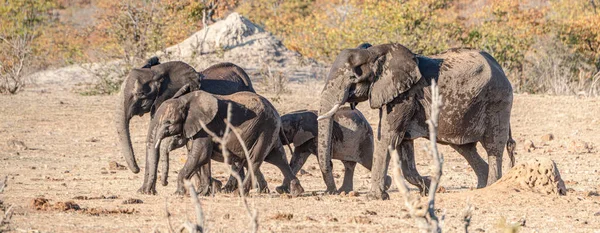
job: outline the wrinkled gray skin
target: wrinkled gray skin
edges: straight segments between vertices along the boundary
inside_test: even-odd
[[[147,142],[147,169],[149,173],[149,179],[145,180],[144,187],[155,188],[157,165],[150,162],[158,159],[161,140],[170,136],[179,136],[190,140],[191,145],[186,162],[179,174],[176,194],[185,194],[185,189],[183,183],[184,179],[189,179],[200,166],[210,163],[211,158],[220,161],[224,160],[221,151],[222,145],[215,142],[202,128],[202,124],[221,137],[226,127],[228,105],[231,104],[231,123],[239,132],[249,152],[250,162],[256,177],[261,176],[259,169],[263,161],[270,163],[278,167],[284,175],[284,184],[289,185],[293,197],[300,194],[304,191],[296,177],[292,172],[286,159],[282,144],[279,138],[279,133],[281,126],[280,116],[268,100],[252,92],[239,92],[229,95],[214,95],[204,91],[195,91],[164,102],[158,109],[150,124]],[[232,162],[241,162],[245,160],[243,148],[235,136],[231,135],[228,140],[226,147],[231,154]],[[246,176],[243,185],[245,193],[250,190],[252,182],[250,176]]]
[[[117,102],[116,117],[116,124],[120,147],[124,157],[131,171],[137,174],[140,170],[135,160],[129,129],[129,123],[131,118],[136,115],[141,116],[151,111],[151,118],[155,111],[164,101],[173,97],[180,89],[195,90],[199,88],[215,94],[229,94],[241,91],[249,91],[254,92],[250,79],[243,69],[231,63],[220,63],[212,66],[199,73],[193,68],[184,62],[174,61],[160,64],[157,57],[152,57],[142,69],[133,69],[124,81],[121,88],[120,97]],[[184,144],[180,139],[173,138],[166,142],[163,148],[165,158],[168,160],[168,151],[180,147]],[[207,175],[201,175],[205,179],[201,179],[205,192],[208,192],[210,181],[206,180]],[[165,169],[163,169],[163,185],[166,185],[166,174],[168,170],[168,163],[165,163]],[[201,169],[204,174],[211,174],[208,166]],[[145,192],[142,187],[139,192]]]
[[[422,195],[427,193],[431,178],[420,176],[415,165],[413,140],[417,138],[428,138],[428,126],[426,122],[430,114],[431,93],[429,87],[432,79],[436,79],[444,104],[440,111],[437,139],[439,143],[449,145],[459,152],[468,162],[478,177],[478,189],[494,182],[502,176],[502,159],[504,147],[507,147],[512,164],[514,164],[514,142],[510,135],[510,116],[513,98],[511,85],[499,64],[488,54],[482,51],[470,49],[452,49],[440,54],[429,57],[416,55],[400,44],[385,44],[364,48],[342,50],[333,64],[324,88],[321,94],[319,115],[325,117],[319,121],[318,153],[321,170],[329,192],[336,192],[331,171],[330,161],[332,157],[332,120],[325,115],[335,110],[334,106],[349,103],[368,101],[372,109],[380,109],[380,122],[375,138],[376,144],[373,163],[372,178],[372,186],[368,197],[372,199],[388,199],[389,195],[385,191],[384,178],[387,173],[390,157],[387,149],[390,144],[400,152],[402,162],[401,169],[405,178],[420,189]],[[488,164],[478,155],[476,148],[476,142],[481,143],[488,155]]]
[[[333,131],[332,159],[342,160],[345,170],[343,183],[338,192],[349,192],[353,190],[353,177],[356,164],[359,163],[369,170],[371,170],[373,158],[373,132],[368,122],[361,112],[347,107],[341,107],[334,116]],[[286,114],[281,117],[282,127],[286,137],[291,140],[289,144],[294,144],[294,152],[291,160],[290,165],[294,174],[298,173],[305,163],[308,157],[312,154],[318,157],[317,146],[318,123],[317,118],[317,111],[300,110]],[[391,184],[391,179],[388,175],[386,182],[386,188]]]

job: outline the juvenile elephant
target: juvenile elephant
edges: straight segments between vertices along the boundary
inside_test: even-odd
[[[131,141],[129,127],[130,119],[135,115],[141,116],[150,111],[152,118],[156,109],[166,100],[171,99],[181,88],[191,91],[200,89],[211,93],[224,95],[242,91],[254,92],[250,79],[242,68],[232,63],[221,63],[211,66],[199,73],[194,68],[183,62],[177,61],[166,62],[161,64],[157,58],[153,57],[140,69],[133,69],[123,82],[117,104],[116,115],[116,124],[119,142],[123,155],[131,171],[137,174],[140,170],[136,162]],[[168,160],[168,151],[182,145],[177,145],[182,140],[169,139],[167,145],[163,147],[163,155]],[[202,168],[203,175],[201,181],[204,190],[208,191],[210,181],[206,179],[209,167]],[[163,169],[163,185],[167,184],[168,161]],[[145,192],[141,188],[139,192]]]
[[[426,122],[430,114],[431,95],[429,87],[433,79],[437,81],[444,104],[440,110],[437,141],[451,146],[465,158],[477,175],[479,189],[494,182],[501,177],[502,160],[503,150],[506,145],[512,165],[514,162],[513,152],[515,144],[510,135],[510,116],[513,98],[511,85],[501,67],[492,56],[485,52],[472,49],[452,49],[440,54],[429,57],[417,55],[402,45],[393,43],[374,46],[366,44],[360,48],[343,50],[337,57],[330,71],[320,98],[318,149],[320,165],[328,192],[336,192],[331,170],[333,123],[331,117],[345,102],[354,103],[368,101],[372,109],[379,109],[379,123],[372,172],[372,186],[368,197],[376,199],[389,199],[384,183],[390,157],[387,148],[393,145],[401,154],[401,167],[403,176],[412,184],[418,186],[422,194],[426,194],[431,180],[419,174],[415,167],[413,140],[417,138],[428,138],[428,126]],[[488,155],[488,164],[478,155],[476,148],[476,142],[481,142]]]
[[[227,117],[228,105],[231,104],[231,124],[238,129],[245,144],[249,151],[250,163],[256,177],[260,176],[259,168],[264,160],[278,167],[284,175],[284,184],[288,186],[293,196],[299,195],[303,189],[290,167],[286,159],[282,144],[279,138],[279,133],[281,126],[280,116],[268,100],[252,92],[239,92],[229,95],[214,95],[204,91],[195,91],[164,102],[158,109],[150,124],[146,148],[147,152],[146,166],[149,171],[149,177],[144,182],[143,188],[154,189],[156,181],[156,172],[160,141],[166,137],[178,135],[191,141],[191,146],[188,151],[188,158],[178,177],[177,193],[182,195],[185,191],[182,180],[191,178],[192,174],[201,166],[209,163],[211,158],[222,161],[221,148],[225,146],[232,156],[233,161],[241,162],[245,160],[243,148],[235,136],[228,137],[227,146],[213,142],[209,134],[202,129],[202,124],[221,138],[226,126],[225,121]],[[244,183],[244,191],[248,192],[251,187],[251,181],[250,176],[246,176]]]
[[[356,164],[357,162],[369,170],[371,170],[373,158],[373,132],[371,127],[366,119],[360,111],[352,109],[348,107],[341,107],[333,116],[333,126],[332,159],[342,160],[345,170],[343,183],[338,192],[349,192],[353,190],[353,177]],[[297,174],[311,154],[318,155],[317,148],[317,136],[318,132],[317,111],[300,110],[286,114],[281,117],[282,124],[282,128],[286,136],[294,146],[293,155],[291,159],[290,165],[294,174]],[[391,178],[387,177],[387,186],[391,185]]]

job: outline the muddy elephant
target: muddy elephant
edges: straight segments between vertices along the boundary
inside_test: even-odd
[[[239,92],[229,95],[214,95],[204,91],[194,91],[173,99],[165,101],[158,109],[150,124],[146,147],[147,151],[146,167],[149,172],[148,179],[144,180],[143,188],[146,192],[155,193],[156,171],[161,140],[167,137],[178,135],[183,138],[190,140],[191,146],[188,151],[187,161],[177,177],[177,194],[186,193],[183,184],[184,179],[189,179],[200,166],[210,163],[210,158],[224,162],[221,151],[224,146],[232,156],[233,162],[242,162],[246,159],[242,145],[235,136],[228,137],[227,145],[222,145],[213,141],[210,135],[204,130],[203,126],[222,137],[226,127],[225,121],[227,118],[228,106],[231,105],[231,123],[239,132],[242,139],[249,151],[250,165],[256,177],[260,176],[259,169],[263,161],[273,164],[280,169],[284,176],[283,184],[287,184],[293,196],[303,193],[303,189],[287,162],[279,134],[281,123],[279,114],[269,101],[253,92]],[[251,176],[246,176],[243,185],[245,193],[251,189]]]
[[[199,73],[194,68],[183,62],[177,61],[166,62],[161,64],[157,58],[153,57],[140,69],[133,69],[127,76],[122,85],[116,111],[116,124],[119,142],[123,155],[131,171],[137,174],[140,170],[136,162],[131,141],[129,127],[130,119],[136,115],[141,116],[150,111],[152,118],[156,109],[166,100],[170,99],[179,91],[183,89],[190,91],[201,89],[211,93],[224,95],[242,91],[249,91],[254,92],[250,79],[242,68],[232,63],[221,63],[211,66]],[[163,155],[168,160],[168,151],[181,146],[181,140],[174,138],[167,141],[167,146],[163,146]],[[201,183],[206,191],[210,183],[206,178],[209,171],[208,166],[201,170],[206,175],[202,175]],[[163,169],[163,185],[167,184],[166,180],[168,169],[168,161]]]
[[[332,159],[341,160],[344,166],[345,171],[342,185],[338,191],[347,193],[353,190],[353,177],[356,164],[359,163],[370,171],[372,166],[373,146],[373,132],[369,123],[360,111],[352,109],[348,107],[342,107],[333,115],[332,142]],[[282,128],[286,136],[294,146],[293,153],[290,163],[293,173],[297,174],[305,163],[308,157],[312,154],[318,157],[317,146],[318,125],[317,116],[317,111],[301,110],[286,114],[281,116]],[[391,178],[387,176],[387,188],[391,183]]]
[[[481,188],[494,182],[501,177],[503,149],[506,145],[512,165],[514,162],[514,142],[510,135],[510,116],[513,98],[512,87],[502,68],[492,56],[485,52],[473,49],[451,49],[443,53],[428,57],[415,54],[400,44],[392,43],[353,49],[346,49],[340,52],[333,64],[320,97],[318,136],[319,163],[328,192],[335,192],[330,163],[332,156],[333,121],[331,117],[343,104],[367,101],[371,108],[379,110],[379,119],[373,164],[371,188],[368,197],[372,199],[389,199],[384,183],[390,158],[387,148],[391,146],[400,152],[402,173],[409,183],[417,186],[422,194],[426,194],[431,178],[420,176],[415,165],[413,139],[428,137],[428,126],[426,122],[430,114],[431,93],[429,87],[434,79],[437,83],[445,104],[440,110],[437,141],[442,144],[450,145],[464,157],[477,175],[477,187]],[[487,152],[488,162],[484,161],[477,152],[476,147],[478,141]]]

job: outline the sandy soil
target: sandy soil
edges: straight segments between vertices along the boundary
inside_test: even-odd
[[[114,124],[115,96],[82,96],[65,88],[48,88],[41,86],[13,96],[0,96],[0,177],[9,176],[5,192],[0,195],[4,208],[13,204],[15,213],[8,227],[14,231],[71,232],[146,232],[156,229],[166,232],[165,200],[172,215],[173,224],[177,226],[187,219],[193,219],[193,208],[188,197],[174,196],[176,173],[184,163],[184,149],[173,152],[169,186],[157,187],[158,195],[150,196],[136,193],[142,182],[143,174],[134,174],[128,170],[110,170],[110,161],[126,164],[119,152]],[[469,201],[474,207],[470,232],[501,232],[504,219],[508,223],[524,222],[521,232],[600,232],[600,155],[598,151],[600,135],[600,99],[533,95],[515,95],[512,116],[513,136],[517,142],[517,161],[525,161],[537,157],[546,157],[555,161],[568,189],[567,196],[547,196],[510,187],[475,190],[476,178],[464,159],[449,147],[441,146],[445,159],[442,183],[446,191],[438,194],[436,207],[444,216],[444,231],[459,232],[463,230],[463,212]],[[250,201],[259,210],[259,232],[414,232],[418,231],[403,205],[403,199],[396,188],[392,188],[390,201],[368,201],[365,196],[370,186],[370,173],[358,165],[355,177],[355,188],[360,195],[356,197],[321,195],[325,188],[316,160],[313,156],[303,168],[308,173],[299,177],[306,191],[301,197],[290,199],[273,193],[260,195],[252,194]],[[217,193],[214,197],[201,197],[208,232],[240,232],[249,230],[249,220],[236,196]],[[290,92],[279,97],[264,93],[260,83],[255,84],[259,92],[270,98],[281,114],[294,110],[315,108],[322,81],[292,82],[288,86]],[[133,141],[139,164],[144,165],[143,146],[149,117],[135,117],[132,122]],[[30,204],[37,197],[47,198],[52,203],[72,201],[85,210],[37,210]],[[273,165],[264,165],[262,169],[273,191],[283,178]],[[430,160],[422,150],[417,150],[418,170],[428,175]],[[223,181],[227,178],[223,164],[214,163],[213,176]],[[376,123],[376,113],[363,105],[359,105],[372,124]],[[334,167],[338,185],[343,175],[342,164],[335,160]],[[142,204],[122,204],[126,200],[131,198],[143,200]],[[542,139],[546,134],[553,134],[554,139],[549,141]],[[417,147],[421,147],[428,141],[418,140]],[[533,141],[534,148],[523,146]],[[418,195],[413,186],[412,195]]]

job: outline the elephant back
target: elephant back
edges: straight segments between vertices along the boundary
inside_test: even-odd
[[[200,71],[201,81],[201,89],[210,93],[220,95],[227,95],[241,91],[255,92],[250,79],[246,72],[240,67],[232,63],[227,62],[223,63],[219,63],[211,66],[201,72]]]

